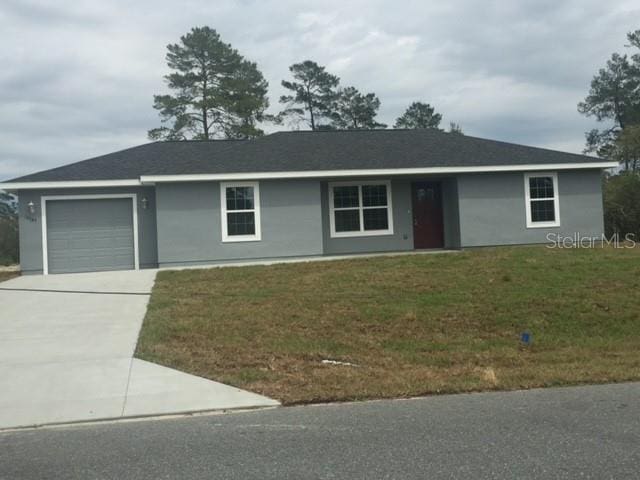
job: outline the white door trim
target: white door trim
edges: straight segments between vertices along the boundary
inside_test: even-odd
[[[49,275],[47,236],[47,228],[46,201],[69,200],[87,200],[104,199],[127,198],[132,199],[132,216],[133,226],[134,248],[134,269],[139,271],[139,256],[138,233],[138,222],[137,199],[137,194],[134,193],[130,194],[104,194],[82,195],[57,195],[41,196],[41,212],[42,234],[43,275]]]

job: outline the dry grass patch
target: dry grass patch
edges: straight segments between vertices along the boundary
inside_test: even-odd
[[[158,275],[136,353],[142,358],[273,397],[289,403],[411,396],[424,394],[634,380],[640,380],[640,249],[551,250],[540,246],[476,250],[447,255],[413,255],[312,263],[162,272]],[[524,329],[534,334],[531,347],[520,346],[519,335]],[[352,363],[357,366],[322,364],[325,359]]]
[[[0,271],[0,282],[2,282],[18,276],[19,276],[19,272],[15,271]]]

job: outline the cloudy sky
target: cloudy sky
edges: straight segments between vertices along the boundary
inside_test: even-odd
[[[640,3],[636,0],[532,0],[528,1],[454,0],[390,1],[201,0],[115,0],[1,0],[0,11],[0,180],[147,142],[146,131],[160,124],[152,104],[152,94],[164,92],[166,44],[175,42],[193,26],[207,25],[217,29],[223,39],[257,64],[269,82],[272,111],[277,112],[281,80],[287,77],[289,64],[312,58],[340,77],[343,84],[376,93],[382,101],[379,120],[391,124],[414,99],[431,103],[444,117],[444,122],[457,121],[467,134],[576,152],[583,150],[584,132],[594,126],[594,122],[577,114],[576,105],[586,94],[592,76],[614,51],[624,51],[625,33],[640,27]]]

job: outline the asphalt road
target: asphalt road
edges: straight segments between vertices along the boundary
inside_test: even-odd
[[[516,392],[441,396],[418,399],[285,408],[228,414],[54,428],[0,433],[0,479],[412,479],[528,479],[635,479],[640,477],[640,383],[626,384]]]

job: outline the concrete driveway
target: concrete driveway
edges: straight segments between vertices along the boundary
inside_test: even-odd
[[[258,407],[278,405],[276,401],[242,390],[137,359],[132,358],[156,272],[152,270],[19,277],[0,284],[0,428],[125,417],[155,415],[221,409]]]

